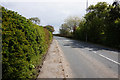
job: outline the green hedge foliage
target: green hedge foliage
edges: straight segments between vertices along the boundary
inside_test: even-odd
[[[48,46],[52,40],[52,35],[49,31],[44,29],[42,26],[37,26],[39,25],[34,24],[28,19],[20,15],[16,12],[9,10],[8,10],[3,7],[2,8],[2,75],[3,73],[2,78],[4,80],[24,80],[32,78],[36,78],[36,74],[38,73],[36,68],[40,65],[43,55],[45,54],[48,48]]]

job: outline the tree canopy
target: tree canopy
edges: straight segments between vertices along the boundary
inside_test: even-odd
[[[55,31],[53,26],[49,25],[43,27],[45,28],[51,32],[53,33]]]
[[[33,17],[28,19],[34,23],[39,25],[40,23],[40,19],[37,17]]]
[[[71,32],[72,30],[73,32],[74,27],[80,26],[79,25],[79,24],[81,20],[79,17],[75,16],[71,16],[67,18],[66,18],[64,22],[69,28]]]
[[[64,33],[65,32],[70,33],[74,36],[74,38],[81,40],[86,41],[87,38],[87,41],[97,43],[106,45],[112,47],[119,48],[120,50],[120,34],[119,36],[120,32],[120,4],[118,4],[112,3],[115,5],[110,5],[105,2],[99,2],[95,5],[91,5],[87,8],[87,12],[83,19],[70,18],[66,19],[65,20],[64,26],[62,25],[60,29],[60,34]],[[71,30],[70,32],[72,26],[73,28],[74,26],[74,25],[78,26],[75,31],[76,32],[71,33]],[[69,29],[70,27],[70,30]]]

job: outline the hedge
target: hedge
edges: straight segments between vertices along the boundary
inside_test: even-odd
[[[33,78],[37,78],[36,77],[38,73],[37,69],[36,69],[40,64],[43,56],[46,52],[48,48],[48,46],[52,40],[52,35],[49,31],[45,30],[42,26],[39,26],[33,23],[28,19],[20,15],[16,12],[6,9],[3,6],[2,9],[2,75],[3,73],[2,78],[4,80],[21,80],[25,79],[25,80]]]

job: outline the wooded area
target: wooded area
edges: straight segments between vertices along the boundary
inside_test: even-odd
[[[100,2],[95,5],[92,5],[87,8],[87,12],[85,16],[83,17],[85,18],[80,19],[79,16],[76,20],[75,17],[71,18],[68,18],[66,23],[66,19],[65,21],[61,26],[60,31],[60,35],[62,36],[71,37],[79,40],[91,42],[101,44],[106,45],[113,48],[117,48],[120,49],[120,5],[118,4],[112,3],[114,4],[110,5],[105,2]],[[72,23],[74,24],[69,24]]]

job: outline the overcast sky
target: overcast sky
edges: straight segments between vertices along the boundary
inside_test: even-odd
[[[59,32],[59,27],[60,27],[63,22],[64,24],[64,19],[70,16],[77,16],[82,18],[85,14],[86,6],[86,2],[87,0],[0,0],[0,5],[4,6],[6,8],[17,12],[27,18],[34,17],[38,17],[41,21],[41,25],[50,25],[54,26],[55,30],[54,34]],[[95,4],[98,2],[106,2],[110,4],[113,4],[111,3],[115,0],[88,0],[88,4],[88,5]]]

